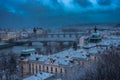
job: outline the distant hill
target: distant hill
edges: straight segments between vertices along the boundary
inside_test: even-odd
[[[62,26],[61,28],[65,29],[68,28],[83,28],[81,29],[86,28],[92,28],[96,26],[96,27],[101,28],[108,28],[113,27],[117,25],[118,26],[117,24],[119,23],[87,23],[85,24],[76,24],[72,25]],[[120,27],[120,24],[119,25]]]
[[[120,27],[120,23],[115,26],[116,27]]]

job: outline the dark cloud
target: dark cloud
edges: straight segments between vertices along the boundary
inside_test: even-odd
[[[98,4],[101,5],[111,5],[112,4],[112,0],[98,0]]]
[[[107,22],[120,22],[120,15],[119,17],[120,11],[120,1],[118,0],[0,0],[0,26],[20,26],[18,27],[27,26],[56,26],[74,24],[84,23]]]
[[[118,4],[120,4],[119,0],[1,0],[0,3],[1,1],[0,7],[3,7],[9,11],[7,12],[15,13],[16,11],[17,15],[19,13],[21,14],[26,11],[31,12],[36,11],[34,12],[38,11],[39,13],[39,11],[43,12],[47,10],[47,11],[51,10],[52,12],[52,10],[56,12],[60,10],[60,11],[67,12],[78,12],[76,13],[83,12],[89,10],[95,10],[101,8],[106,9],[110,8],[113,9],[110,7],[116,7],[114,8],[120,7],[120,5]]]
[[[88,7],[92,5],[92,2],[91,4],[89,0],[76,0],[76,1],[80,6],[84,7]]]

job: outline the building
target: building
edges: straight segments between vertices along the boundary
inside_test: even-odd
[[[106,50],[110,49],[111,45],[120,44],[120,40],[119,40],[115,38],[115,42],[114,39],[110,37],[112,36],[108,36],[107,38],[103,39],[99,33],[97,33],[96,28],[93,33],[92,33],[90,37],[87,36],[87,38],[84,36],[80,38],[80,44],[79,42],[80,47],[81,45],[83,46],[76,50],[75,50],[71,48],[67,50],[62,51],[52,55],[38,55],[36,51],[34,49],[32,50],[23,50],[21,54],[21,57],[20,64],[22,76],[24,77],[37,74],[41,72],[45,72],[54,74],[58,76],[62,76],[70,70],[75,65],[87,66],[89,61],[96,60],[97,58],[96,56],[100,54],[103,54]]]
[[[98,43],[102,41],[102,37],[101,37],[100,33],[97,32],[97,28],[95,26],[94,31],[91,35],[90,33],[90,36],[86,35],[82,36],[79,38],[79,42],[78,47],[81,48],[86,47],[84,46],[91,44],[89,43],[94,43],[92,44],[97,43]]]
[[[102,40],[101,35],[97,32],[97,28],[95,26],[94,31],[90,36],[89,39],[90,44],[91,43],[97,43],[101,41]]]
[[[5,33],[5,31],[0,31],[0,41],[2,41],[3,36]]]
[[[22,72],[22,76],[25,76],[23,77],[39,73],[40,72],[45,72],[52,73],[57,75],[61,75],[61,76],[65,74],[67,71],[68,70],[74,65],[80,65],[85,64],[83,63],[87,61],[86,57],[87,59],[86,55],[87,53],[82,49],[78,49],[80,50],[75,51],[72,49],[68,49],[70,50],[66,50],[53,55],[48,55],[50,56],[44,55],[39,55],[36,53],[22,53],[22,57],[21,55],[22,59],[20,61],[21,70]]]
[[[44,30],[43,28],[37,28],[37,30],[36,34],[40,35],[43,34]]]
[[[31,34],[33,34],[32,29],[26,29],[28,30],[23,30],[19,32],[20,36],[20,38],[28,38],[34,35]]]
[[[12,39],[16,40],[16,39],[20,37],[18,36],[20,36],[18,32],[10,31],[12,32],[2,32],[1,35],[1,40],[3,41],[7,41]]]

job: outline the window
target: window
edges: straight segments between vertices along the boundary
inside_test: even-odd
[[[53,72],[53,68],[51,66],[51,72]]]
[[[41,71],[44,71],[44,64],[43,66],[43,70]]]
[[[39,71],[41,71],[41,65],[39,65]]]
[[[48,66],[46,67],[47,69],[47,73],[48,71]]]
[[[22,77],[24,72],[23,69],[24,69],[22,65],[21,67],[22,75]]]
[[[29,64],[29,71],[31,75],[31,64]]]
[[[34,64],[32,64],[32,72],[34,75]]]
[[[36,73],[38,73],[37,64],[36,65]]]
[[[55,68],[55,72],[57,73],[57,68]]]
[[[60,73],[62,73],[62,67],[60,70]]]

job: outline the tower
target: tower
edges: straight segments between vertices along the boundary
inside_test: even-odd
[[[98,30],[95,25],[94,31],[89,38],[89,42],[92,43],[97,43],[101,41],[101,35],[96,31]]]
[[[33,30],[33,34],[34,32],[36,35],[37,30],[34,26]]]

